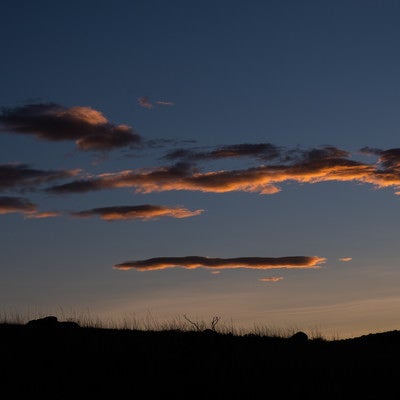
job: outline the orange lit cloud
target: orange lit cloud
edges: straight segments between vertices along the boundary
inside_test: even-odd
[[[136,206],[115,206],[98,208],[77,212],[71,213],[72,216],[85,218],[95,216],[99,216],[101,219],[110,221],[115,220],[134,220],[138,219],[145,220],[156,219],[160,217],[185,218],[199,215],[205,210],[199,210],[191,211],[182,207],[169,207],[153,205],[138,205]]]
[[[141,140],[140,136],[130,127],[125,125],[114,125],[107,120],[102,113],[89,107],[76,107],[66,108],[60,105],[53,103],[47,103],[43,104],[28,104],[20,107],[10,108],[3,108],[0,118],[0,132],[4,132],[22,134],[29,134],[43,140],[56,141],[74,140],[79,150],[109,150],[128,146],[138,144]]]
[[[25,214],[26,219],[27,218],[34,219],[40,219],[57,217],[61,215],[63,215],[59,212],[52,211],[49,211],[45,212],[34,212]]]
[[[259,281],[264,282],[277,282],[282,280],[285,278],[281,277],[274,276],[272,277],[264,277],[259,279]]]
[[[343,262],[347,262],[352,261],[352,257],[343,257],[338,259],[340,260],[339,261]]]
[[[311,257],[303,256],[296,256],[275,258],[253,257],[231,258],[226,259],[222,258],[214,258],[194,256],[189,256],[185,257],[167,257],[153,258],[145,260],[129,261],[114,265],[114,268],[124,270],[136,269],[141,271],[158,270],[177,267],[182,267],[188,269],[205,268],[228,269],[246,268],[251,269],[261,269],[265,270],[286,268],[290,269],[299,268],[320,268],[319,264],[324,263],[327,259],[315,256]]]
[[[400,167],[396,167],[397,157],[394,149],[382,156],[377,164],[368,164],[348,159],[348,152],[328,146],[321,149],[313,149],[309,151],[299,151],[287,152],[290,162],[270,165],[265,165],[244,169],[201,172],[190,163],[180,162],[171,166],[146,169],[128,170],[112,173],[104,173],[89,179],[78,180],[48,188],[47,191],[54,193],[76,193],[115,188],[134,188],[137,193],[145,193],[181,190],[221,193],[237,191],[265,194],[274,194],[281,190],[278,185],[291,182],[315,184],[328,181],[366,183],[371,184],[379,188],[393,186],[400,189]],[[398,162],[400,166],[400,156]]]
[[[106,189],[127,187],[135,189],[137,193],[146,193],[176,190],[182,190],[221,193],[237,191],[250,192],[265,194],[273,194],[282,190],[275,184],[293,181],[301,183],[315,183],[329,181],[361,181],[368,182],[378,184],[378,180],[372,176],[373,172],[373,167],[350,162],[336,164],[330,162],[313,163],[308,165],[280,166],[263,166],[240,170],[224,170],[209,172],[196,172],[192,167],[182,163],[169,167],[162,167],[145,170],[129,170],[99,175],[91,179],[79,180],[49,188],[48,192],[59,193],[75,193]]]

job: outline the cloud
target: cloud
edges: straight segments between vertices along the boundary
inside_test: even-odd
[[[195,168],[191,164],[185,163],[178,163],[172,166],[148,169],[128,170],[122,171],[115,173],[107,173],[98,175],[90,179],[80,179],[61,185],[54,186],[47,189],[48,192],[59,194],[62,193],[81,193],[105,189],[129,187],[137,187],[138,192],[162,191],[156,189],[160,183],[163,186],[173,185],[174,182],[179,182],[190,176],[195,172]],[[168,190],[174,190],[172,188]]]
[[[70,213],[74,216],[84,218],[95,216],[99,216],[102,220],[106,220],[110,221],[115,220],[134,220],[138,219],[145,220],[155,219],[161,217],[185,218],[199,215],[205,210],[199,210],[191,211],[182,207],[169,207],[154,205],[139,205],[135,206],[115,206],[98,208],[77,212]]]
[[[319,268],[319,264],[324,263],[327,259],[315,256],[310,257],[306,256],[295,256],[275,258],[252,257],[232,258],[214,258],[194,256],[188,256],[186,257],[164,257],[135,261],[128,261],[114,265],[114,268],[124,270],[136,269],[142,271],[168,269],[166,268],[182,267],[188,269],[205,268],[228,269],[246,268],[251,269],[261,269],[265,270],[287,268]]]
[[[24,216],[27,218],[32,219],[40,219],[57,217],[62,215],[62,213],[61,212],[51,211],[48,211],[44,212],[38,212],[28,213]]]
[[[138,102],[141,107],[145,108],[150,109],[154,108],[154,105],[152,104],[147,96],[143,96],[139,98],[138,97]]]
[[[52,211],[42,212],[37,211],[37,206],[29,200],[25,198],[21,197],[0,196],[0,215],[8,214],[13,213],[19,213],[23,214],[25,218],[31,218],[40,219],[54,217],[61,215],[61,213]]]
[[[237,191],[265,194],[274,194],[281,190],[278,184],[292,182],[313,184],[332,181],[339,182],[347,182],[368,183],[380,188],[393,186],[400,188],[400,156],[397,157],[397,149],[386,150],[375,164],[368,164],[349,159],[347,152],[333,147],[326,147],[303,152],[293,152],[291,162],[265,165],[244,169],[202,172],[192,164],[183,162],[170,166],[147,169],[127,170],[114,173],[101,174],[89,179],[76,180],[68,183],[47,188],[47,192],[58,193],[76,193],[115,188],[134,188],[137,193],[146,193],[181,190],[221,193]]]
[[[54,193],[78,193],[96,190],[127,187],[134,188],[137,193],[147,193],[177,190],[182,190],[221,193],[237,191],[265,194],[272,194],[281,191],[277,184],[292,181],[303,183],[314,183],[328,181],[367,181],[367,177],[373,177],[374,167],[347,160],[339,159],[337,160],[322,160],[290,165],[284,165],[262,166],[245,169],[233,170],[223,170],[207,172],[200,172],[188,163],[179,163],[172,166],[149,169],[131,170],[99,175],[91,179],[78,180],[61,185],[50,187],[48,191]]]
[[[52,181],[65,179],[73,177],[79,174],[80,170],[44,170],[34,169],[25,164],[0,164],[0,191],[2,191],[16,188],[23,189],[34,189],[39,185]]]
[[[54,103],[44,103],[40,104],[28,104],[20,107],[10,108],[3,108],[0,117],[0,131],[32,135],[40,139],[51,141],[59,141],[74,140],[79,150],[99,150],[104,151],[138,144],[141,140],[140,136],[134,132],[132,128],[126,125],[115,125],[111,123],[104,117],[102,113],[89,107],[83,107],[79,106],[68,108],[62,106]]]
[[[352,257],[343,257],[338,259],[340,260],[339,261],[343,262],[347,262],[352,261]]]
[[[264,277],[259,279],[259,281],[264,282],[277,282],[283,280],[284,278],[280,276],[279,277],[277,276],[273,276],[271,277]]]
[[[27,213],[35,213],[37,206],[31,202],[27,199],[20,197],[0,196],[0,214],[16,213],[17,212],[26,214]]]
[[[365,147],[360,150],[361,153],[369,155],[374,155],[379,156],[377,164],[378,168],[383,172],[400,173],[400,148],[395,148],[383,150],[377,148]]]
[[[141,107],[149,109],[153,109],[155,104],[163,106],[172,106],[176,103],[174,103],[170,101],[156,100],[153,105],[148,96],[143,96],[138,98],[138,103]]]
[[[278,158],[281,154],[280,148],[269,143],[257,143],[255,144],[247,143],[239,144],[221,146],[209,151],[198,151],[187,149],[177,149],[169,152],[163,157],[168,160],[173,160],[180,159],[193,161],[204,160],[211,160],[244,157],[256,157],[265,160],[270,160]]]
[[[156,104],[161,105],[167,106],[171,106],[175,105],[175,103],[170,101],[163,101],[159,100],[155,102]]]

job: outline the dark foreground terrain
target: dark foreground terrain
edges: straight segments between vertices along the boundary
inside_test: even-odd
[[[332,341],[299,339],[273,338],[251,335],[239,336],[212,332],[158,331],[144,331],[84,328],[66,322],[45,326],[30,324],[24,325],[0,324],[0,397],[12,399],[27,395],[31,398],[74,399],[120,398],[127,399],[145,398],[150,399],[279,399],[284,398],[309,399],[400,399],[400,330],[364,336],[358,338]]]

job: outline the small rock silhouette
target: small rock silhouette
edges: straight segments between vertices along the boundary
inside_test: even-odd
[[[80,327],[78,323],[71,321],[58,321],[57,317],[53,316],[45,316],[47,317],[32,320],[28,321],[26,325],[31,327],[48,328],[54,328],[58,327],[65,328],[78,328]]]
[[[300,331],[298,332],[297,332],[290,337],[291,340],[296,342],[299,343],[303,343],[308,341],[308,335],[305,333],[301,331]]]
[[[25,325],[29,326],[34,327],[48,328],[57,326],[58,322],[57,317],[53,316],[45,316],[47,317],[31,320]]]

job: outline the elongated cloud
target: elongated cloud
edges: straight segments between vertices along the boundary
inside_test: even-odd
[[[80,170],[46,170],[34,169],[25,164],[0,164],[0,191],[2,191],[16,188],[21,189],[33,189],[42,184],[45,183],[56,180],[61,180],[73,177],[79,174]]]
[[[149,109],[153,109],[154,108],[154,104],[164,106],[172,106],[175,104],[171,101],[157,100],[153,103],[150,101],[149,97],[145,96],[143,96],[138,98],[138,103],[141,107]]]
[[[37,209],[36,205],[31,202],[27,199],[20,197],[0,196],[0,214],[6,214],[18,212],[23,214],[30,213],[34,213]]]
[[[23,214],[25,218],[31,218],[40,219],[54,217],[61,215],[59,212],[39,212],[36,205],[26,198],[20,197],[4,196],[0,196],[0,215],[15,213],[19,213]]]
[[[396,166],[400,159],[397,155],[396,149],[387,150],[375,164],[369,164],[349,159],[347,152],[333,147],[326,147],[321,149],[315,149],[305,152],[296,152],[289,163],[282,163],[271,165],[263,165],[246,169],[212,171],[208,172],[202,172],[189,163],[181,162],[171,166],[148,169],[128,170],[113,173],[101,174],[89,179],[78,180],[48,188],[47,191],[54,193],[76,193],[115,188],[134,188],[137,193],[146,193],[176,190],[183,190],[220,193],[239,191],[266,194],[278,193],[281,189],[276,185],[288,182],[307,183],[312,184],[329,181],[366,183],[371,184],[379,188],[392,186],[400,189],[400,167]]]
[[[276,276],[271,276],[273,277],[264,277],[259,279],[259,281],[264,282],[277,282],[282,280],[285,278],[278,276],[280,277]]]
[[[77,212],[71,213],[73,216],[85,218],[90,217],[97,216],[104,220],[112,221],[113,220],[134,220],[138,219],[145,220],[156,219],[161,217],[184,218],[195,216],[200,214],[205,210],[199,210],[191,211],[182,207],[169,207],[154,205],[139,205],[135,206],[117,206],[98,208]]]
[[[128,170],[115,173],[110,173],[102,174],[90,179],[83,179],[77,180],[61,185],[48,188],[47,191],[53,193],[81,193],[105,189],[129,187],[136,187],[138,192],[162,191],[162,189],[156,191],[156,187],[160,184],[164,186],[172,185],[185,179],[191,176],[196,170],[193,166],[187,163],[178,163],[172,166],[148,169]],[[173,190],[172,188],[168,190]]]
[[[348,262],[352,261],[352,257],[343,257],[338,259],[340,260],[338,261],[344,262]]]
[[[159,105],[166,106],[171,106],[175,105],[175,103],[170,101],[167,101],[157,100],[155,103]]]
[[[78,180],[48,188],[49,193],[77,193],[105,189],[129,187],[134,188],[137,193],[146,193],[176,190],[183,190],[221,193],[237,191],[252,192],[263,194],[272,194],[281,191],[277,184],[292,181],[303,183],[313,183],[329,181],[356,181],[373,183],[379,185],[383,183],[382,177],[374,175],[374,167],[345,159],[328,159],[305,162],[292,165],[282,165],[262,166],[239,170],[222,170],[210,172],[198,172],[191,164],[179,163],[173,166],[138,170],[128,170],[115,173],[103,174],[87,180]],[[395,181],[400,185],[400,177]]]
[[[0,118],[0,131],[19,134],[28,134],[44,140],[57,141],[74,140],[79,150],[109,150],[128,146],[138,144],[141,140],[140,136],[134,132],[132,128],[126,125],[114,125],[107,120],[102,113],[89,107],[81,107],[81,106],[66,108],[60,105],[53,103],[45,103],[41,104],[28,104],[20,107],[12,108],[3,108]]]
[[[57,217],[62,215],[62,213],[61,212],[53,211],[49,211],[41,212],[35,211],[37,212],[29,213],[25,214],[25,217],[31,219],[37,219],[52,218]]]
[[[169,152],[163,157],[168,160],[177,160],[177,159],[189,161],[208,160],[244,157],[255,157],[264,160],[270,160],[278,158],[281,154],[280,148],[269,143],[259,143],[255,144],[247,143],[242,144],[239,144],[223,146],[218,147],[210,151],[198,151],[187,149],[177,149]]]
[[[213,258],[194,256],[188,256],[186,257],[167,257],[153,258],[144,260],[132,261],[128,261],[114,265],[114,268],[124,270],[136,269],[141,271],[158,270],[177,267],[182,267],[187,269],[206,268],[229,269],[245,268],[252,269],[261,269],[265,270],[286,268],[290,269],[299,268],[320,268],[319,264],[324,263],[327,259],[315,256],[310,257],[304,256],[297,256],[274,258],[253,257],[231,258]]]

